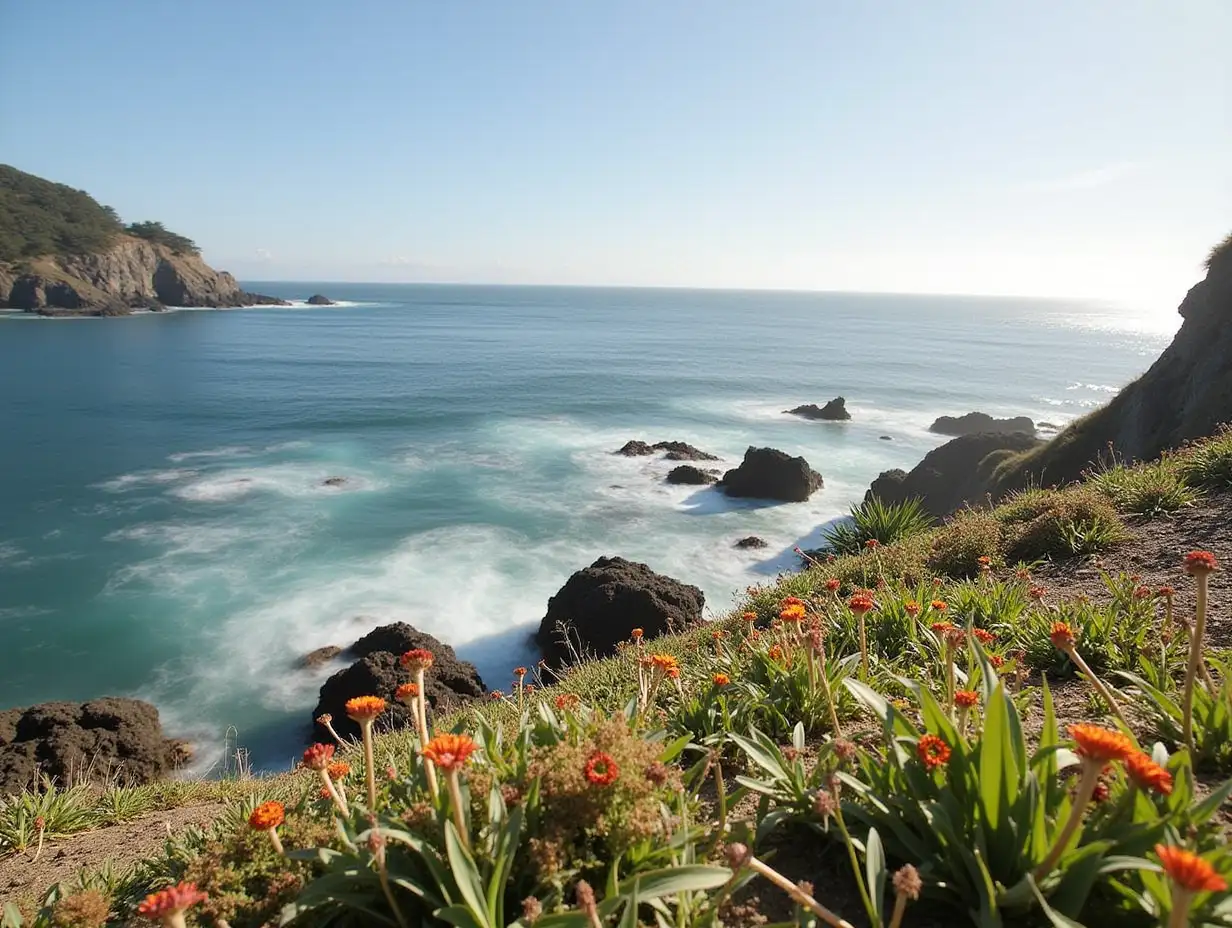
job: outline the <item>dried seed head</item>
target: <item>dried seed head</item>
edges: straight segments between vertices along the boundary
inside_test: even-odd
[[[913,865],[907,864],[894,873],[891,881],[896,894],[913,901],[917,899],[923,887],[922,881],[917,870]]]
[[[729,866],[734,870],[738,870],[748,862],[752,855],[747,845],[737,842],[727,844],[724,853]]]

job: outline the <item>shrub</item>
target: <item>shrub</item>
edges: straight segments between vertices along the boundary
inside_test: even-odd
[[[129,234],[169,248],[176,254],[199,254],[200,248],[190,239],[166,229],[161,222],[147,221],[129,224],[125,229]]]
[[[871,498],[851,508],[851,521],[838,524],[827,531],[824,538],[827,548],[837,554],[856,554],[862,551],[868,541],[875,541],[882,545],[888,545],[926,531],[933,523],[933,517],[926,512],[917,498],[900,503],[883,503],[879,498]]]
[[[1032,562],[1037,560],[1065,558],[1098,552],[1123,539],[1126,533],[1123,522],[1108,499],[1090,488],[1079,487],[1065,490],[1032,489],[1019,492],[994,513],[1003,526],[1006,558],[1012,562]]]
[[[1154,462],[1133,466],[1114,464],[1090,475],[1089,485],[1107,497],[1120,512],[1150,518],[1175,512],[1192,505],[1200,496],[1187,482],[1176,461],[1168,457]]]
[[[998,520],[989,511],[968,508],[959,512],[946,524],[932,534],[927,566],[934,574],[955,578],[972,577],[980,571],[979,557],[997,557],[1001,550],[1002,529]]]
[[[1192,486],[1213,490],[1224,490],[1232,488],[1232,431],[1223,426],[1216,436],[1185,448],[1177,456],[1180,475]]]

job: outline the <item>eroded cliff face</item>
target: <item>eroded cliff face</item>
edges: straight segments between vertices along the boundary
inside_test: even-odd
[[[182,306],[197,307],[232,307],[268,303],[279,304],[285,301],[244,291],[229,273],[214,270],[197,255],[175,253],[165,246],[127,235],[118,237],[108,250],[84,255],[47,256],[27,262],[28,267],[0,269],[0,305],[33,311],[67,310],[77,312],[112,313],[140,307]]]

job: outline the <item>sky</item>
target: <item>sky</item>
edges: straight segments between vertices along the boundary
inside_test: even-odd
[[[521,0],[293,0],[116,0],[0,0],[3,47],[29,53],[0,56],[0,161],[86,190],[129,220],[157,219],[198,241],[207,260],[247,280],[431,281],[678,286],[1071,296],[1175,308],[1212,245],[1232,229],[1232,5],[1228,0],[928,0],[693,0]]]

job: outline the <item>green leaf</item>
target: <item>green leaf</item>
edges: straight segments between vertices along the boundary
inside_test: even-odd
[[[635,878],[631,887],[627,895],[627,902],[620,923],[620,928],[638,928],[638,909],[639,899],[638,880]]]
[[[1200,824],[1205,822],[1218,811],[1232,793],[1232,780],[1228,780],[1222,784],[1207,797],[1192,807],[1191,814],[1195,823]]]
[[[665,868],[647,872],[625,880],[620,887],[620,895],[628,894],[636,883],[640,898],[644,901],[676,893],[706,890],[722,886],[732,878],[732,872],[729,868],[704,865],[685,866]]]
[[[480,875],[473,859],[462,843],[460,836],[453,822],[447,821],[445,827],[445,842],[449,865],[461,896],[477,922],[479,928],[498,928],[489,922]]]
[[[435,910],[434,915],[438,918],[460,928],[484,928],[483,924],[476,919],[472,910],[465,906],[459,905],[453,905]]]
[[[1026,879],[1045,915],[1055,928],[1085,928],[1083,924],[1063,915],[1051,908],[1032,877],[1028,875]]]
[[[867,885],[874,911],[879,921],[885,919],[883,910],[886,878],[886,863],[884,850],[878,831],[874,827],[869,833],[865,848],[865,861]]]
[[[769,750],[750,739],[731,732],[728,737],[747,754],[749,758],[773,776],[782,779],[787,779],[788,775],[777,748],[773,747]]]
[[[689,733],[672,741],[665,746],[659,757],[659,761],[665,764],[673,763],[690,744],[692,737]]]
[[[582,912],[571,911],[541,917],[535,923],[535,928],[589,928],[590,924],[588,916]]]

